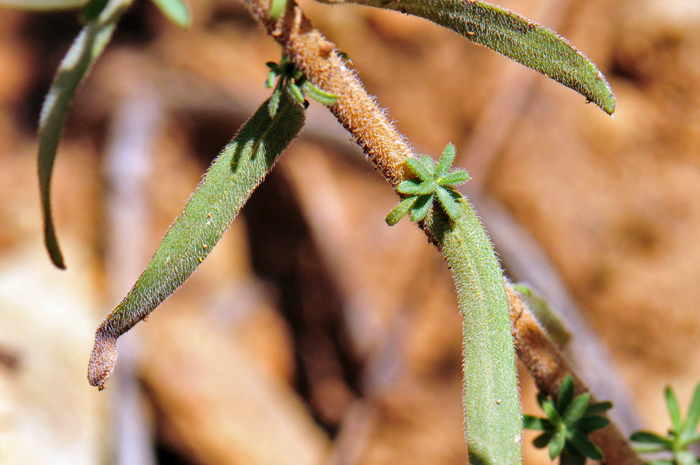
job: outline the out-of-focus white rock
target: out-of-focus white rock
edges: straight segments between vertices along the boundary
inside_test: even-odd
[[[7,465],[89,465],[103,463],[105,433],[101,424],[104,417],[106,396],[101,396],[86,382],[86,363],[91,349],[94,330],[97,324],[91,280],[81,271],[72,253],[74,268],[66,273],[53,267],[38,243],[36,248],[16,254],[0,256],[0,356],[0,441],[0,462]]]

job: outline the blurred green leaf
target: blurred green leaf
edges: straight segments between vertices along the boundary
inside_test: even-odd
[[[164,15],[174,23],[182,28],[189,28],[191,24],[191,20],[189,10],[183,0],[153,0],[154,4],[159,8]]]
[[[39,124],[39,154],[38,167],[41,199],[43,213],[45,242],[50,256],[54,264],[61,269],[66,267],[57,239],[51,211],[50,186],[54,164],[68,109],[77,89],[103,51],[112,36],[116,23],[132,0],[110,0],[97,18],[85,26],[60,64],[42,107]]]

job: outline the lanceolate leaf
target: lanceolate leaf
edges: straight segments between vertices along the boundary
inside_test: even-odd
[[[689,409],[683,429],[680,433],[684,439],[691,437],[695,431],[700,421],[700,382],[696,387],[692,400],[691,400]]]
[[[631,441],[643,444],[654,444],[662,446],[667,446],[671,447],[673,445],[673,441],[667,438],[662,437],[655,433],[644,431],[640,431],[635,433],[630,437]]]
[[[601,450],[595,445],[584,435],[579,432],[574,432],[569,438],[573,445],[583,454],[587,457],[591,458],[595,460],[602,460],[603,456]]]
[[[0,0],[0,7],[10,7],[27,10],[55,10],[77,8],[81,7],[88,3],[89,0]]]
[[[319,0],[325,3],[354,3],[397,11],[425,18],[454,31],[472,41],[496,51],[577,91],[596,104],[609,114],[615,113],[615,99],[607,82],[595,65],[563,39],[553,32],[517,14],[481,1],[469,0]]]
[[[544,431],[550,429],[552,425],[548,420],[541,418],[529,415],[523,415],[523,428],[533,430]]]
[[[418,199],[418,196],[412,196],[403,200],[386,216],[385,221],[389,226],[393,226],[399,223],[399,222],[411,209]]]
[[[573,423],[580,419],[584,414],[589,401],[590,395],[589,393],[585,393],[578,396],[572,401],[563,414],[562,420],[566,423],[567,427],[573,426]]]
[[[667,386],[665,390],[665,398],[668,412],[671,419],[673,428],[678,432],[680,432],[682,428],[682,424],[680,410],[677,399],[673,390],[671,386]]]
[[[585,415],[593,415],[603,413],[609,410],[613,407],[612,403],[608,401],[603,401],[605,402],[600,402],[589,404],[586,410]]]
[[[95,21],[99,16],[107,5],[110,0],[90,0],[88,4],[83,9],[81,14],[81,18],[84,23],[89,23]]]
[[[39,126],[39,176],[44,223],[45,242],[53,263],[60,268],[66,268],[58,245],[51,213],[50,186],[52,173],[58,145],[61,137],[68,108],[78,87],[111,38],[116,22],[132,0],[110,0],[99,16],[92,22],[85,26],[61,63],[42,107]]]
[[[183,0],[153,0],[153,1],[163,13],[166,17],[182,28],[188,28],[191,24],[191,20],[188,8],[187,7]]]
[[[583,418],[576,423],[576,428],[583,432],[587,434],[598,429],[606,427],[610,422],[608,418],[598,415],[593,416],[588,416]]]
[[[463,316],[464,346],[464,401],[466,433],[470,463],[474,465],[513,465],[521,463],[521,444],[522,424],[517,385],[515,351],[502,272],[489,239],[474,210],[466,199],[458,203],[460,211],[455,220],[450,220],[439,208],[427,217],[425,224],[437,241],[453,273],[458,293],[459,306]],[[546,441],[550,437],[550,433],[544,433]]]
[[[272,168],[280,154],[298,134],[304,123],[305,115],[304,108],[282,92],[277,113],[273,119],[268,108],[269,100],[261,106],[214,162],[186,205],[183,212],[172,225],[145,270],[124,299],[103,322],[98,329],[94,348],[88,370],[88,377],[91,384],[101,388],[113,370],[116,359],[116,339],[147,316],[189,277],[214,247],[254,190]]]

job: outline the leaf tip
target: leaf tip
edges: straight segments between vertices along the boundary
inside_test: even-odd
[[[54,231],[52,222],[50,218],[46,219],[45,234],[45,245],[52,263],[58,268],[64,270],[67,268]]]
[[[97,387],[99,391],[104,389],[104,384],[112,374],[116,365],[117,357],[117,337],[109,334],[102,327],[96,332],[95,344],[88,366],[88,380],[91,385]]]

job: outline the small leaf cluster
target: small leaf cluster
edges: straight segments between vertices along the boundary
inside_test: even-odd
[[[398,193],[408,195],[386,217],[387,224],[391,226],[396,225],[409,211],[411,221],[415,222],[422,221],[427,215],[437,198],[443,209],[452,220],[457,220],[460,215],[460,209],[458,203],[462,198],[461,194],[455,190],[453,186],[461,184],[470,179],[468,173],[461,169],[450,171],[453,162],[456,154],[454,145],[450,143],[445,148],[437,165],[429,155],[422,155],[420,159],[411,157],[407,158],[405,163],[417,179],[411,179],[401,182],[397,187]]]
[[[269,104],[270,114],[273,118],[277,112],[282,91],[287,92],[294,100],[303,105],[305,100],[304,94],[323,105],[332,105],[337,101],[338,96],[329,92],[322,90],[307,80],[301,70],[297,69],[287,55],[283,55],[279,64],[274,62],[267,62],[266,64],[270,70],[267,77],[265,85],[268,88],[274,88],[273,94]]]
[[[680,408],[675,393],[671,387],[667,386],[665,392],[665,399],[672,425],[665,437],[651,432],[641,431],[634,433],[630,439],[635,443],[635,450],[641,453],[664,452],[670,452],[674,455],[672,459],[657,460],[649,461],[647,465],[700,465],[700,461],[692,452],[688,450],[690,445],[700,441],[700,433],[697,429],[700,418],[700,383],[697,384],[685,421],[681,420]]]
[[[602,451],[589,440],[588,436],[591,432],[603,428],[609,424],[609,420],[601,415],[612,407],[611,402],[604,402],[589,404],[591,394],[587,393],[574,397],[574,386],[571,374],[564,379],[559,391],[558,399],[555,401],[538,394],[537,401],[548,418],[541,418],[529,415],[524,415],[524,428],[533,430],[544,431],[533,442],[534,446],[541,449],[549,446],[549,455],[552,460],[561,455],[561,464],[584,465],[587,457],[596,460],[603,460]]]

